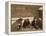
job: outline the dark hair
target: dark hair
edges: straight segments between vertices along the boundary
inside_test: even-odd
[[[24,19],[20,18],[18,20],[22,21]]]

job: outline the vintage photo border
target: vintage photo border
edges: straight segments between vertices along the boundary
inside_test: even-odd
[[[8,34],[12,34],[10,35],[15,34],[25,34],[30,33],[28,34],[33,33],[37,33],[40,32],[38,33],[45,32],[45,18],[44,20],[45,16],[45,3],[41,3],[29,2],[23,2],[13,1],[11,2],[12,1],[8,2]],[[33,31],[21,32],[11,32],[11,4],[19,4],[30,5],[42,5],[43,7],[43,25],[44,23],[43,27],[43,31]]]

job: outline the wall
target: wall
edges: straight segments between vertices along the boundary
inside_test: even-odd
[[[26,16],[35,17],[36,16],[37,18],[39,14],[38,11],[37,11],[40,6],[34,6],[30,5],[32,6],[28,5],[29,6],[23,5],[11,5],[11,10],[12,14],[11,12],[12,17],[15,17],[24,16],[22,17]]]

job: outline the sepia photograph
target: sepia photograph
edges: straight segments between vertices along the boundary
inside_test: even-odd
[[[43,18],[42,19],[43,13],[42,15],[43,10],[43,6],[31,5],[25,5],[15,4],[11,4],[11,32],[22,31],[33,31],[37,30],[35,31],[40,30],[38,31],[43,30],[43,26],[42,22]]]
[[[43,26],[44,23],[43,22],[44,18],[43,20],[44,13],[43,15],[44,9],[44,5],[41,3],[32,3],[20,2],[13,2],[11,3],[10,1],[9,8],[9,31],[12,32],[27,32],[30,31],[30,32],[34,31],[32,32],[37,31],[35,32],[42,31],[43,33],[44,29],[44,24]]]

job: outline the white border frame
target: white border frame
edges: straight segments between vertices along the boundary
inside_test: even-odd
[[[12,2],[8,2],[8,15],[9,13],[8,18],[9,21],[7,22],[9,22],[8,27],[9,25],[8,34],[16,34],[27,33],[36,33],[41,32],[45,32],[45,4],[44,3],[40,3],[28,2],[18,2],[14,1]],[[11,23],[10,25],[11,20],[10,22],[11,18],[11,4],[19,4],[30,5],[42,5],[43,7],[43,25],[44,23],[43,27],[43,31],[33,31],[21,32],[13,32],[9,31],[11,30],[11,25],[10,27]]]

